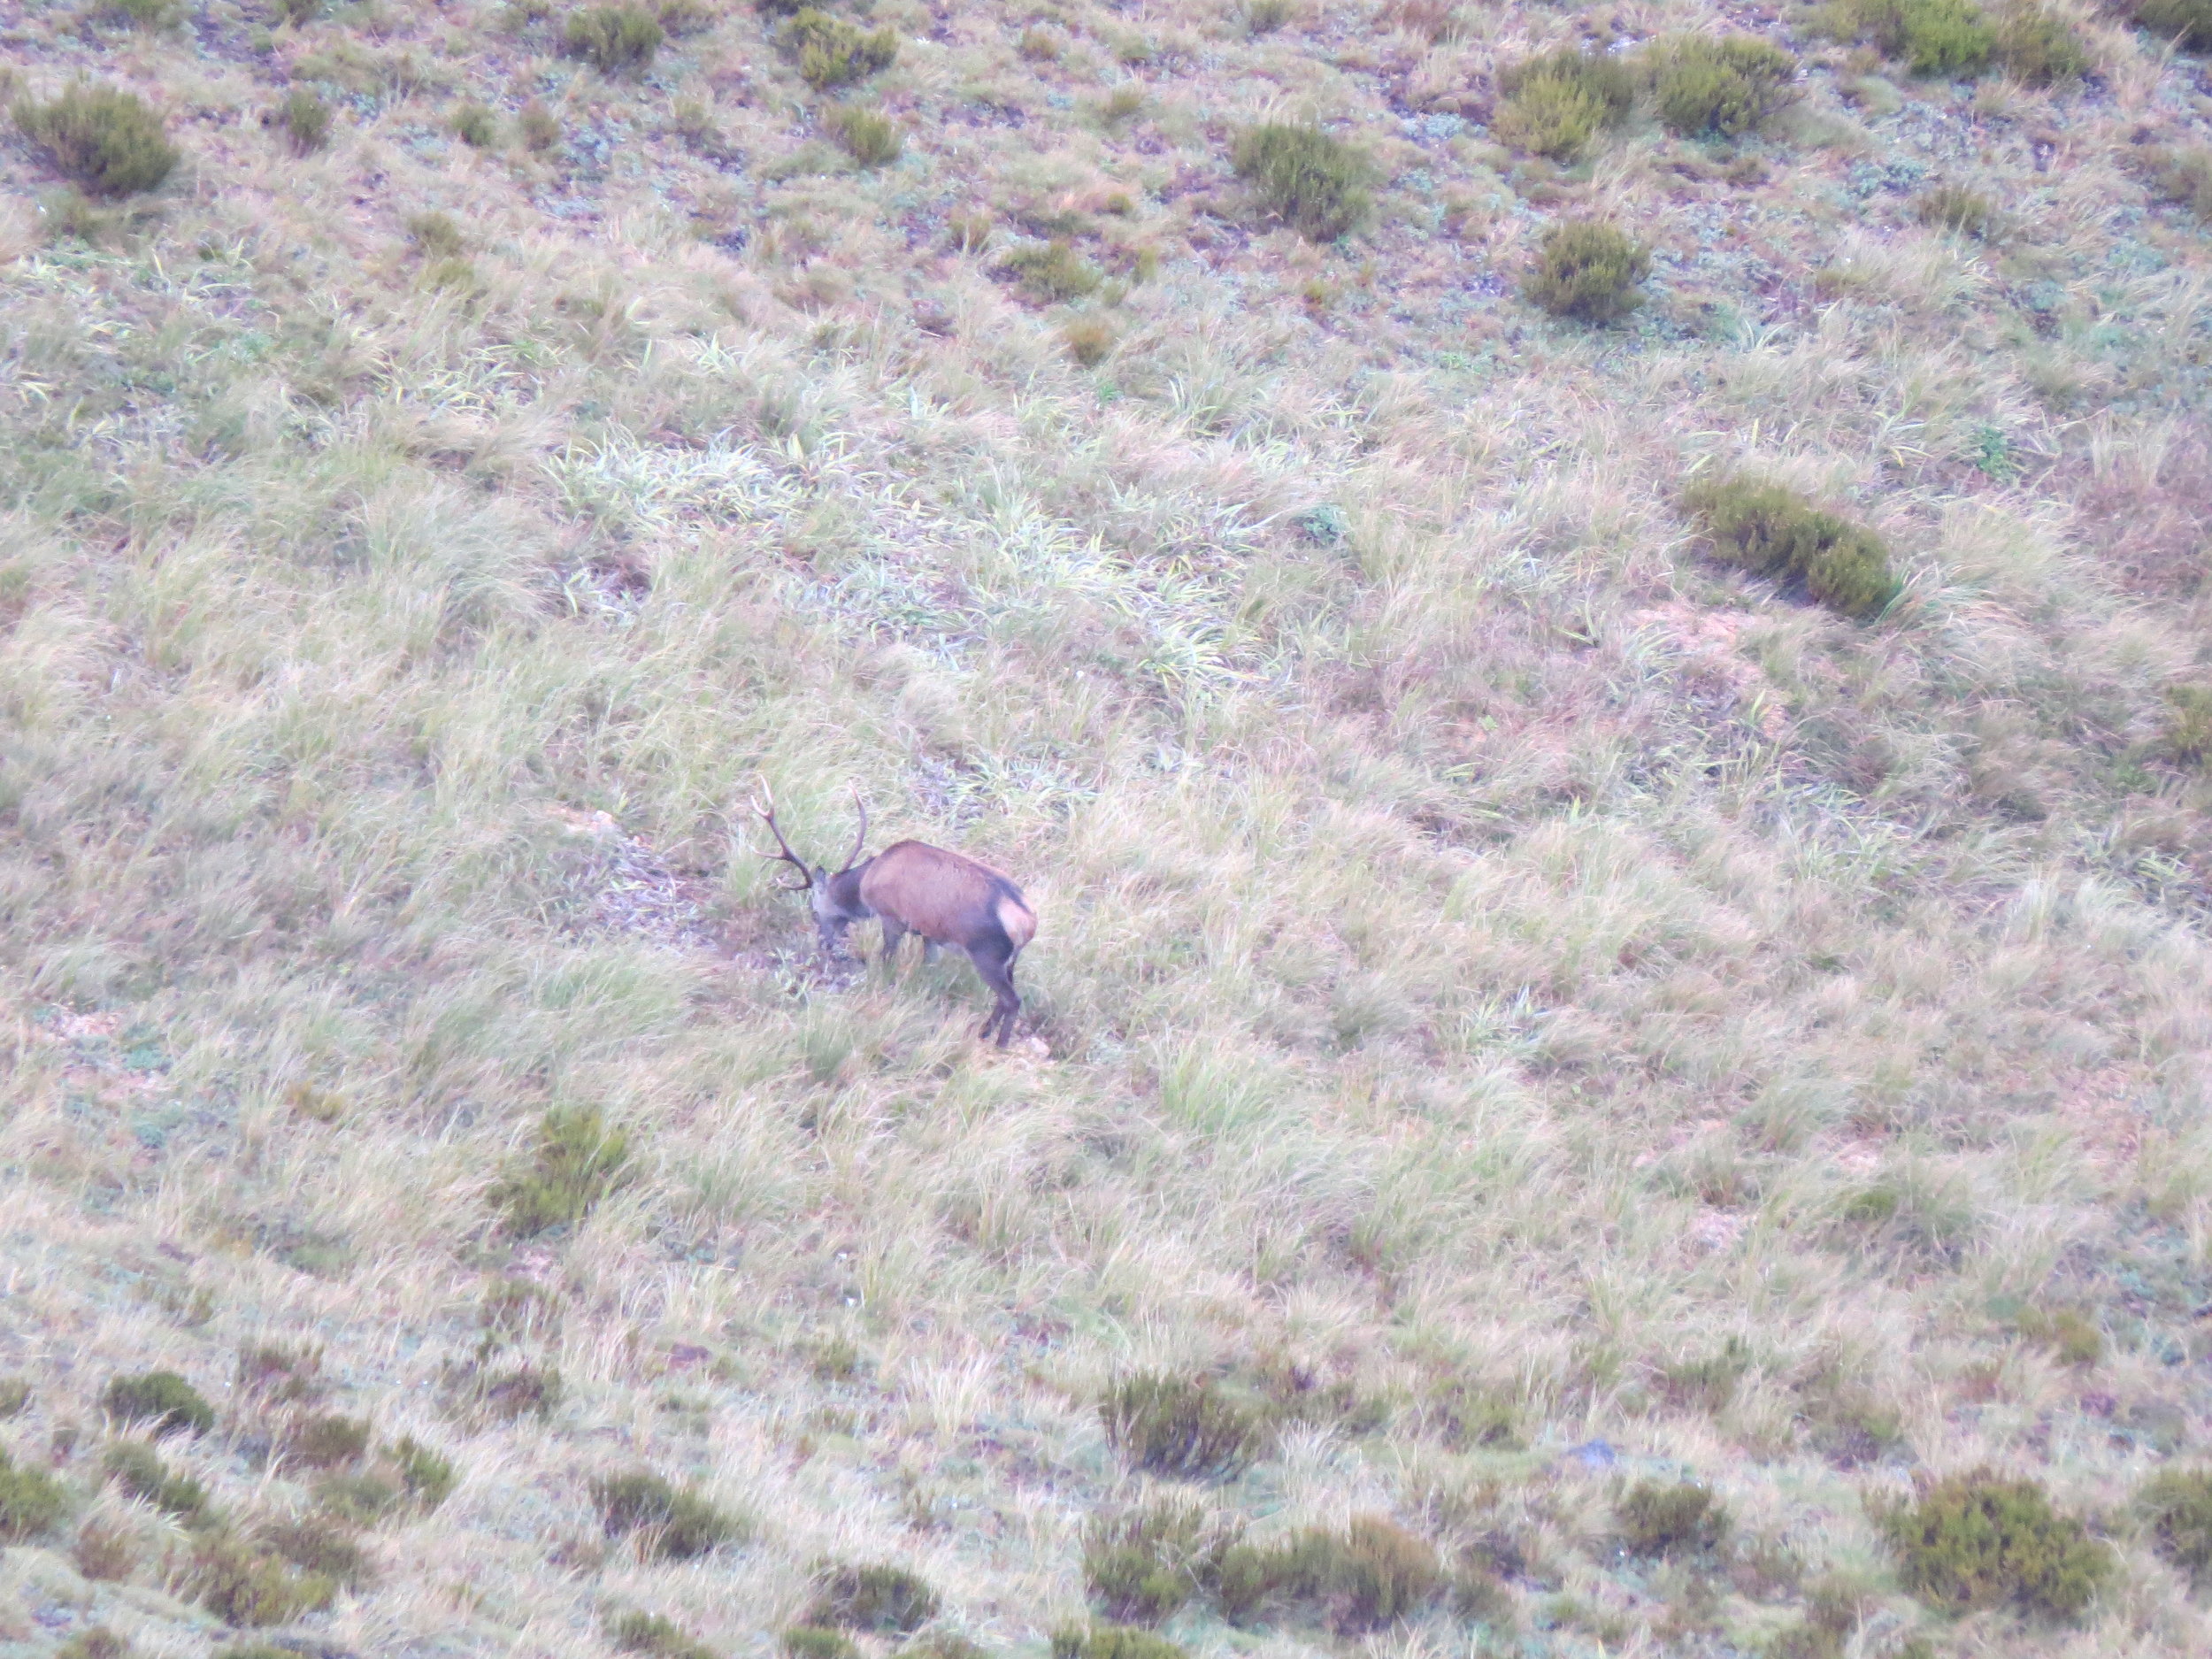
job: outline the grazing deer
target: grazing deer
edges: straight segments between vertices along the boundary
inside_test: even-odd
[[[774,834],[781,851],[757,856],[791,864],[803,877],[800,884],[780,883],[787,891],[807,891],[825,955],[834,955],[853,922],[880,918],[886,962],[893,963],[907,933],[922,936],[926,963],[935,960],[943,944],[963,949],[997,1002],[977,1034],[987,1038],[997,1028],[997,1047],[1005,1048],[1022,1002],[1012,983],[1014,962],[1036,932],[1036,918],[1019,888],[1003,873],[967,856],[914,841],[902,841],[863,861],[867,826],[866,808],[855,789],[861,826],[844,867],[833,874],[819,864],[810,866],[793,851],[777,823],[772,796],[764,778],[753,809]]]

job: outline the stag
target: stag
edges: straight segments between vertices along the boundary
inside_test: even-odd
[[[881,920],[885,962],[893,964],[908,932],[921,935],[926,962],[933,962],[946,944],[963,949],[997,1002],[977,1034],[987,1039],[995,1028],[997,1047],[1005,1048],[1022,1003],[1012,979],[1015,961],[1036,932],[1036,918],[1018,886],[1005,874],[972,858],[910,839],[863,860],[867,832],[866,808],[855,788],[860,826],[851,852],[840,871],[809,864],[794,851],[777,823],[772,795],[764,778],[752,809],[769,827],[781,850],[757,856],[789,864],[801,873],[801,882],[777,884],[789,891],[807,893],[825,955],[835,955],[853,922]]]

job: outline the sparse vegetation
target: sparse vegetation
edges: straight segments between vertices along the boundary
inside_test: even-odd
[[[604,74],[649,66],[667,36],[656,15],[636,4],[593,6],[570,14],[563,26],[562,41],[566,54],[589,62]]]
[[[1371,211],[1374,167],[1357,150],[1317,127],[1274,123],[1255,127],[1238,136],[1232,154],[1236,174],[1249,185],[1266,211],[1294,227],[1310,242],[1333,242],[1359,226]]]
[[[488,1195],[511,1234],[526,1238],[583,1219],[603,1196],[628,1178],[629,1141],[626,1131],[610,1127],[595,1106],[550,1110],[541,1120],[532,1154],[512,1166]],[[416,234],[427,254],[449,254],[458,250],[458,231],[452,232],[452,248],[434,241],[419,228]]]
[[[163,118],[134,93],[78,82],[46,104],[26,99],[16,104],[13,114],[18,129],[47,154],[57,170],[93,196],[117,197],[154,190],[167,179],[181,157],[168,140]]]
[[[1529,299],[1551,314],[1601,326],[1621,319],[1643,303],[1638,289],[1651,270],[1649,250],[1615,226],[1594,220],[1577,220],[1552,226],[1541,239],[1538,262],[1525,286]]]
[[[2153,165],[2154,185],[2159,196],[2185,205],[2200,218],[2212,223],[2212,145],[2196,145],[2157,151]]]
[[[741,1540],[749,1532],[744,1523],[693,1488],[680,1487],[649,1471],[636,1471],[595,1479],[591,1490],[608,1537],[634,1540],[641,1555],[649,1560],[691,1560],[709,1554],[724,1545]]]
[[[1199,1479],[1218,1478],[1237,1472],[1257,1456],[1264,1434],[1259,1417],[1249,1406],[1226,1394],[1207,1379],[1148,1372],[1124,1378],[1109,1389],[1099,1405],[1102,1419],[1110,1441],[1134,1466],[1162,1476]]]
[[[1879,1509],[1875,1517],[1896,1558],[1901,1579],[1912,1593],[1939,1610],[1958,1614],[2005,1606],[2054,1618],[2072,1618],[2082,1613],[2114,1567],[2110,1548],[2089,1535],[2080,1521],[2056,1512],[2042,1486],[2032,1480],[2009,1480],[1985,1470],[1937,1481],[1913,1502]]]
[[[145,1425],[156,1440],[177,1432],[203,1433],[214,1426],[215,1414],[207,1401],[180,1374],[168,1371],[119,1375],[111,1379],[101,1397],[102,1409],[122,1425]]]
[[[1820,509],[1784,486],[1736,476],[1721,476],[1697,483],[1685,492],[1685,506],[1703,520],[1717,554],[1728,562],[1757,573],[1801,581],[1813,598],[1847,615],[1863,617],[1879,612],[1895,595],[1899,584],[1891,571],[1886,546],[1871,531]]]
[[[1607,54],[1567,48],[1518,63],[1500,76],[1501,102],[1492,125],[1500,141],[1526,152],[1563,162],[1578,158],[1601,134],[1625,122],[1635,104],[1635,78],[1628,65]]]
[[[788,1628],[779,1636],[779,1649],[789,1659],[860,1659],[862,1651],[858,1645],[842,1631],[815,1625],[801,1625]]]

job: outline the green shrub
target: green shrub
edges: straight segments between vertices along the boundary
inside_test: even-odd
[[[452,1460],[407,1435],[392,1446],[391,1453],[409,1496],[425,1511],[434,1510],[449,1496],[457,1484],[457,1475]]]
[[[180,154],[166,139],[162,116],[131,92],[77,83],[47,104],[19,101],[12,114],[20,132],[48,153],[58,170],[91,195],[112,197],[151,190],[170,176]]]
[[[841,1631],[811,1625],[802,1625],[786,1629],[779,1638],[780,1649],[790,1659],[862,1659],[861,1650],[852,1639]]]
[[[850,106],[831,112],[824,124],[856,162],[866,168],[880,167],[896,160],[902,151],[902,137],[896,124],[879,111]]]
[[[2085,1608],[2115,1564],[2108,1547],[2089,1536],[2080,1521],[2056,1513],[2039,1482],[2005,1480],[1987,1469],[1936,1482],[1912,1502],[1879,1509],[1873,1517],[1897,1560],[1900,1577],[1908,1590],[1939,1611],[1955,1615],[2003,1606],[2054,1617],[2072,1617]]]
[[[1729,562],[1758,573],[1801,580],[1814,598],[1847,615],[1865,617],[1878,611],[1894,597],[1899,585],[1890,569],[1886,547],[1871,531],[1820,510],[1785,486],[1725,475],[1695,484],[1685,493],[1685,505],[1704,520],[1717,554]]]
[[[2159,1555],[2200,1584],[2212,1578],[2212,1471],[2169,1471],[2151,1478],[2138,1493],[2135,1506],[2150,1530],[2152,1544]]]
[[[940,1603],[937,1594],[927,1583],[909,1571],[887,1564],[856,1565],[831,1563],[825,1571],[803,1622],[807,1625],[882,1633],[909,1634],[935,1616]]]
[[[497,119],[495,111],[483,104],[469,100],[457,107],[449,122],[455,134],[466,146],[476,149],[489,149],[497,142]]]
[[[1643,1479],[1617,1499],[1615,1507],[1624,1544],[1632,1555],[1663,1556],[1713,1550],[1725,1539],[1731,1524],[1725,1506],[1708,1488],[1692,1482],[1664,1483]]]
[[[1374,167],[1361,152],[1315,127],[1270,122],[1247,130],[1235,140],[1231,156],[1235,173],[1250,186],[1265,208],[1315,242],[1334,242],[1364,220],[1371,211]]]
[[[889,68],[895,61],[900,45],[895,32],[888,27],[869,34],[813,6],[800,9],[782,27],[778,36],[784,50],[796,58],[801,77],[818,90],[856,83]]]
[[[648,1560],[690,1560],[746,1536],[747,1527],[693,1488],[678,1488],[659,1475],[641,1471],[594,1480],[591,1486],[607,1535],[615,1538],[636,1538],[641,1554]]]
[[[371,1431],[368,1420],[333,1414],[311,1416],[296,1424],[287,1437],[285,1450],[295,1463],[313,1469],[328,1469],[356,1461],[367,1450]]]
[[[307,88],[295,87],[265,119],[265,124],[280,129],[295,154],[305,156],[319,150],[326,143],[332,122],[332,109],[323,98]]]
[[[215,1414],[204,1398],[182,1377],[170,1371],[113,1377],[100,1400],[104,1412],[123,1425],[147,1424],[156,1440],[178,1432],[204,1432],[214,1426]]]
[[[1240,1624],[1301,1617],[1326,1622],[1342,1634],[1373,1630],[1413,1612],[1440,1592],[1447,1580],[1435,1552],[1426,1542],[1381,1517],[1355,1517],[1341,1533],[1311,1527],[1271,1547],[1232,1542],[1217,1550],[1209,1566],[1210,1584],[1226,1617]]]
[[[1103,318],[1090,316],[1071,320],[1061,332],[1062,342],[1072,357],[1084,367],[1094,367],[1110,355],[1116,341],[1115,330]]]
[[[328,1513],[349,1525],[361,1527],[373,1526],[399,1507],[406,1494],[400,1482],[385,1472],[372,1471],[329,1475],[317,1481],[312,1489],[317,1502]]]
[[[260,1531],[260,1541],[281,1558],[309,1574],[347,1587],[364,1584],[373,1577],[373,1564],[349,1529],[332,1518],[309,1516],[270,1525]]]
[[[565,54],[588,61],[603,73],[648,66],[666,38],[662,26],[653,13],[636,4],[595,6],[570,15],[563,27],[562,43]]]
[[[1732,35],[1718,38],[1698,35],[1682,36],[1658,43],[1647,51],[1658,118],[1668,129],[1684,136],[1738,136],[1754,129],[1793,99],[1796,61],[1788,52],[1758,37]]]
[[[1256,1456],[1263,1438],[1263,1425],[1253,1409],[1220,1392],[1207,1379],[1155,1373],[1136,1373],[1111,1386],[1100,1402],[1102,1421],[1111,1443],[1137,1467],[1173,1479],[1223,1478],[1240,1471]]]
[[[127,1494],[142,1500],[190,1525],[206,1517],[209,1500],[204,1487],[194,1479],[173,1474],[152,1447],[135,1441],[122,1441],[111,1446],[102,1458],[102,1468]]]
[[[204,1538],[195,1551],[187,1578],[188,1590],[211,1611],[234,1626],[260,1627],[282,1624],[329,1605],[338,1587],[333,1579],[295,1570],[273,1552],[257,1548],[232,1533],[218,1532]]]
[[[1491,122],[1494,136],[1510,147],[1563,162],[1575,160],[1599,134],[1624,123],[1633,107],[1636,83],[1628,65],[1608,54],[1563,48],[1515,65],[1499,78],[1502,99]]]
[[[1196,1506],[1168,1499],[1118,1517],[1096,1518],[1086,1527],[1081,1544],[1086,1583],[1094,1602],[1108,1617],[1120,1623],[1158,1624],[1177,1612],[1198,1590],[1205,1547],[1203,1514]]]
[[[1551,314],[1601,326],[1627,316],[1643,302],[1636,287],[1649,274],[1650,251],[1615,227],[1596,220],[1577,220],[1551,226],[1542,237],[1538,264],[1524,288],[1529,299]]]
[[[1085,297],[1099,289],[1104,280],[1103,273],[1064,241],[1056,239],[1047,244],[1018,248],[1008,255],[1007,265],[1033,298],[1044,302],[1054,301],[1067,302]]]
[[[2071,20],[2029,0],[2001,13],[1995,23],[1992,54],[1993,61],[2006,74],[2027,86],[2046,87],[2079,80],[2093,65]]]
[[[494,1185],[489,1196],[511,1234],[524,1238],[578,1221],[626,1176],[629,1157],[627,1133],[607,1126],[597,1107],[554,1108],[544,1115],[532,1154]],[[425,242],[426,251],[438,251]]]
[[[1916,204],[1916,215],[1923,225],[1978,240],[1989,240],[1999,227],[1999,214],[1993,204],[1978,193],[1956,184],[1936,187],[1923,195]]]
[[[1069,1627],[1055,1632],[1050,1640],[1051,1659],[1188,1659],[1185,1648],[1148,1630],[1116,1624],[1094,1624],[1087,1628]]]
[[[22,1540],[43,1532],[58,1523],[68,1510],[67,1492],[55,1478],[42,1470],[18,1467],[4,1451],[0,1451],[0,1540]]]
[[[617,1650],[654,1655],[656,1659],[718,1659],[712,1649],[691,1637],[669,1618],[635,1609],[611,1619],[607,1635]]]
[[[2139,0],[2133,10],[2133,21],[2162,40],[2177,42],[2184,50],[2199,52],[2212,51],[2212,0]]]
[[[1848,19],[1861,36],[1870,40],[1889,58],[1905,63],[1914,73],[1955,77],[1976,75],[1987,66],[1995,47],[1995,34],[1983,12],[1970,0],[1844,0]]]

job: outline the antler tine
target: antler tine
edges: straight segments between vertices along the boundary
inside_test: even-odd
[[[781,850],[774,853],[755,851],[757,856],[789,863],[799,871],[803,878],[801,884],[777,883],[787,891],[803,891],[812,886],[812,872],[807,864],[791,849],[776,819],[772,793],[764,774],[757,780],[760,798],[752,803],[753,810],[764,821],[775,837]]]
[[[867,813],[865,804],[856,783],[850,786],[859,817],[859,830],[851,853],[844,863],[843,869],[849,870],[857,863],[864,848],[867,831]]]

